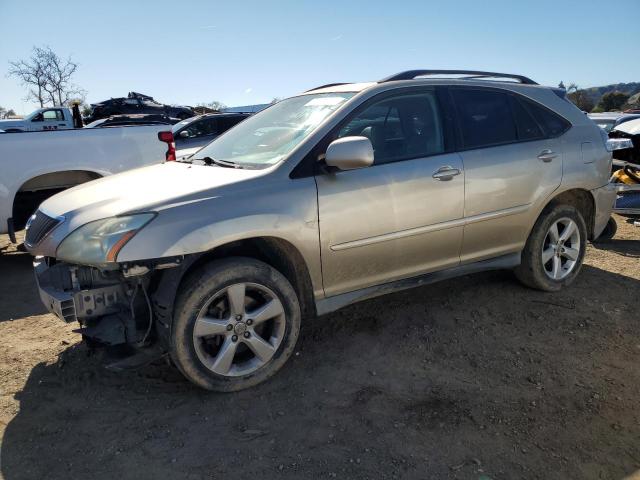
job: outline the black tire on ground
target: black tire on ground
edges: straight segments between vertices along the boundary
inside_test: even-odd
[[[257,385],[274,375],[285,363],[293,352],[299,335],[301,320],[301,309],[295,291],[287,279],[279,272],[267,264],[251,258],[239,257],[231,257],[224,259],[216,260],[201,267],[187,278],[181,285],[176,300],[172,329],[170,354],[173,362],[187,379],[204,389],[221,392],[237,391]],[[229,286],[238,283],[249,283],[265,286],[275,294],[282,305],[285,317],[284,335],[280,344],[270,360],[252,373],[242,376],[226,376],[217,374],[205,366],[197,354],[193,338],[194,327],[199,313],[213,295]]]
[[[610,217],[604,229],[598,238],[594,240],[594,243],[601,242],[605,242],[611,240],[615,235],[617,231],[617,223],[614,217]]]
[[[581,214],[572,206],[555,204],[548,206],[539,217],[532,230],[522,252],[521,263],[514,271],[519,281],[525,285],[532,288],[550,292],[557,291],[573,282],[581,269],[586,249],[587,231],[585,222]],[[573,220],[577,226],[580,238],[579,245],[579,252],[576,264],[568,275],[560,280],[556,280],[547,275],[542,258],[542,251],[548,231],[554,223],[565,218]]]

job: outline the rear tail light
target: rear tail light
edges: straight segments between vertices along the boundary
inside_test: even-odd
[[[631,139],[623,138],[609,138],[606,142],[606,149],[611,152],[618,150],[623,150],[633,148],[633,144]]]
[[[176,151],[174,139],[172,131],[162,131],[158,133],[158,139],[163,142],[168,144],[168,148],[165,156],[167,161],[176,161]]]
[[[634,148],[632,140],[628,138],[624,138],[616,137],[611,138],[603,129],[599,127],[600,133],[602,138],[605,145],[606,150],[609,152]],[[620,135],[618,132],[614,131],[611,135]]]

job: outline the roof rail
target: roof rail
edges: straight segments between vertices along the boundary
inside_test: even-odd
[[[526,76],[511,74],[492,72],[465,70],[409,70],[385,78],[379,81],[378,83],[400,80],[409,80],[414,79],[417,77],[431,75],[469,75],[464,79],[500,78],[505,78],[517,80],[522,84],[535,85],[538,84]]]
[[[333,87],[333,86],[346,85],[350,83],[351,82],[342,82],[338,83],[332,83],[326,84],[316,87],[313,88],[306,91],[304,93],[314,91],[319,89]]]

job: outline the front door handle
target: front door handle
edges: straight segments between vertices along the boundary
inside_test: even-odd
[[[433,173],[432,177],[437,180],[442,181],[449,181],[455,176],[459,175],[461,173],[460,169],[455,168],[450,166],[441,166],[437,171]]]
[[[536,157],[546,163],[550,162],[555,158],[559,155],[558,154],[549,149],[545,149]]]

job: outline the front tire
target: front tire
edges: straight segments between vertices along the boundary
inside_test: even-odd
[[[300,331],[301,317],[299,301],[293,288],[285,277],[269,265],[254,259],[239,257],[231,257],[208,264],[196,271],[181,285],[175,308],[171,339],[171,357],[178,368],[188,380],[205,389],[222,392],[236,391],[254,386],[273,376],[284,364],[292,354]]]
[[[557,291],[573,282],[581,269],[586,249],[587,231],[585,222],[582,216],[574,207],[567,205],[556,205],[546,209],[537,221],[532,230],[522,253],[521,265],[515,269],[516,276],[524,285],[537,289],[550,292]]]

